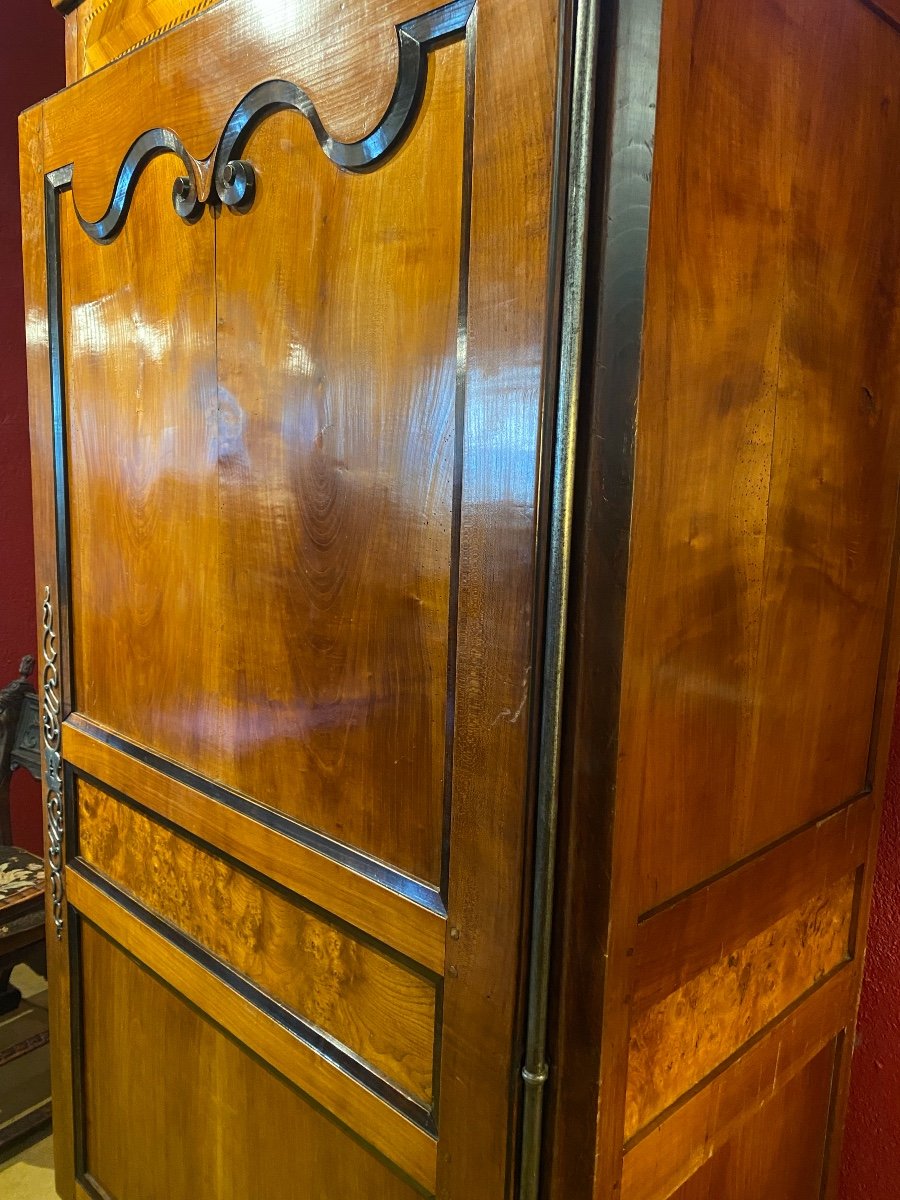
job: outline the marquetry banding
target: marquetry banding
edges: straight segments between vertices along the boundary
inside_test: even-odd
[[[111,63],[157,38],[217,3],[220,0],[156,0],[148,5],[145,0],[136,7],[132,0],[103,0],[79,17],[82,67],[80,76],[87,75]]]

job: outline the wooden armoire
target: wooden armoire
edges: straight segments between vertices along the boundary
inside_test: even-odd
[[[895,610],[900,432],[900,0],[260,0],[67,0],[67,88],[21,117],[21,163],[44,747],[57,1189],[69,1200],[834,1200],[899,651]]]

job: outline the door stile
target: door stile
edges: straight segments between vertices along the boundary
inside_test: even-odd
[[[65,554],[65,443],[59,327],[60,295],[58,230],[55,226],[58,198],[54,185],[44,179],[44,106],[36,106],[20,118],[20,154],[28,379],[31,437],[37,614],[36,627],[39,646],[39,701],[42,713],[45,867],[48,878],[46,933],[50,1006],[53,1123],[57,1189],[64,1200],[73,1198],[78,1136],[76,1055],[79,1019],[77,1010],[78,940],[65,897],[64,870],[70,851],[66,772],[61,763],[61,724],[71,705],[68,627],[68,567]]]

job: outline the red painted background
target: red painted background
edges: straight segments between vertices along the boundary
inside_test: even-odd
[[[846,1135],[841,1200],[896,1200],[900,1193],[900,707],[891,757],[864,989]],[[21,239],[17,172],[5,169],[0,176],[0,499],[0,686],[15,676],[20,655],[35,651],[35,619],[20,246]],[[46,0],[17,0],[4,10],[4,36],[0,44],[0,163],[17,163],[17,112],[64,85],[63,21]],[[38,851],[41,841],[40,795],[37,784],[19,770],[13,780],[14,837],[20,843]]]
[[[3,36],[0,40],[0,201],[0,687],[16,676],[21,656],[36,651],[34,586],[21,261],[21,236],[19,204],[17,118],[18,112],[64,86],[64,21],[47,0],[15,0],[3,10]],[[39,785],[22,769],[13,774],[11,797],[14,841],[38,852],[42,844]]]
[[[900,707],[898,703],[892,741],[868,941],[867,960],[852,1073],[850,1105],[845,1134],[840,1200],[896,1200],[900,1193]]]

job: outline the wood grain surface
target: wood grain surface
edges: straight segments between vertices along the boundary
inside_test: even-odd
[[[438,1015],[440,1081],[425,1080],[421,1014],[395,1004],[383,1071],[424,1100],[440,1096],[436,1139],[248,1006],[234,991],[75,863],[68,875],[82,912],[237,1040],[289,1079],[431,1194],[501,1200],[514,1171],[536,626],[540,565],[542,430],[554,365],[546,360],[552,287],[549,251],[558,12],[552,0],[481,1],[476,22],[430,50],[420,113],[391,158],[365,174],[338,171],[298,112],[268,116],[245,146],[259,185],[249,212],[210,206],[189,226],[171,208],[177,160],[162,155],[140,175],[121,231],[103,246],[89,240],[75,215],[94,221],[105,209],[127,150],[149,129],[171,129],[195,160],[210,155],[238,102],[263,79],[288,79],[306,91],[330,137],[353,142],[376,128],[398,87],[398,25],[424,13],[415,0],[253,4],[223,0],[83,78],[42,107],[44,163],[72,167],[72,193],[60,196],[64,373],[70,478],[67,520],[72,581],[72,654],[77,695],[63,735],[69,762],[171,829],[172,873],[205,872],[191,837],[229,858],[237,904],[245,877],[264,877],[343,923],[444,977]],[[70,63],[81,73],[89,17],[97,53],[118,54],[144,19],[128,2],[70,13]],[[163,901],[136,863],[112,850],[109,810],[96,820],[103,856],[145,881],[147,903]],[[225,962],[251,964],[206,911],[202,931]],[[336,1031],[368,1055],[382,1019],[366,1012],[366,1029]],[[286,896],[271,937],[289,936],[296,908]],[[39,435],[34,449],[46,482],[51,442]],[[46,512],[37,530],[50,555],[56,531]],[[369,1189],[364,1157],[356,1189]],[[211,165],[199,164],[202,192]]]
[[[127,750],[104,730],[74,714],[63,726],[63,743],[66,760],[95,779],[114,782],[117,787],[136,802],[233,858],[251,862],[256,870],[300,896],[353,925],[438,974],[444,971],[447,916],[436,892],[416,890],[412,899],[402,889],[410,880],[367,876],[326,851],[335,848],[310,846],[259,818],[265,813],[240,811],[180,777],[169,762],[147,762],[138,746]],[[365,859],[362,866],[376,866]]]
[[[825,1047],[832,1045],[831,1058],[834,1062],[834,1045],[857,986],[851,970],[840,972],[778,1024],[769,1035],[752,1043],[748,1050],[711,1079],[709,1085],[688,1095],[662,1123],[652,1125],[625,1148],[621,1186],[622,1200],[666,1200],[727,1142]]]
[[[235,1200],[254,1195],[277,1197],[281,1200],[345,1200],[365,1178],[366,1196],[376,1200],[410,1200],[419,1193],[282,1080],[210,1024],[87,923],[83,928],[86,1170],[110,1195],[148,1200],[193,1200],[201,1189],[218,1200]]]
[[[828,1122],[834,1055],[834,1047],[826,1047],[792,1080],[698,1171],[672,1195],[671,1200],[769,1200],[776,1196],[781,1200],[818,1200]]]
[[[435,984],[403,966],[382,951],[355,938],[351,931],[303,908],[223,858],[150,820],[147,816],[81,779],[76,786],[80,857],[294,1012],[338,1040],[406,1091],[430,1104],[432,1099],[436,995]]]
[[[586,1045],[600,1046],[594,1085],[558,1086],[551,1194],[568,1200],[668,1196],[700,1165],[727,1079],[734,1122],[747,1120],[766,1086],[752,1065],[801,1034],[793,1017],[815,1007],[834,979],[789,1002],[788,1018],[721,1047],[729,1056],[702,1082],[696,1041],[737,1029],[757,1004],[751,970],[746,992],[726,977],[701,1001],[690,989],[768,927],[784,927],[791,963],[804,959],[803,922],[786,929],[812,895],[859,871],[859,893],[849,911],[842,899],[843,1000],[821,1035],[835,1041],[833,1103],[822,1174],[809,1186],[833,1200],[854,1017],[897,664],[895,567],[900,425],[898,357],[900,298],[900,224],[892,152],[900,120],[900,41],[876,5],[780,0],[735,7],[722,0],[667,0],[655,25],[649,2],[634,9],[645,61],[656,30],[661,44],[655,127],[631,138],[653,152],[647,273],[639,280],[603,278],[580,479],[586,512],[577,532],[586,562],[580,567],[564,834],[565,921],[559,958],[570,1075]],[[635,1134],[640,1118],[626,1101],[629,1050],[653,1004],[674,1005],[658,1029],[666,1047],[657,1069],[685,1073],[687,1092]],[[637,150],[607,164],[598,223],[639,190]],[[640,380],[634,400],[628,370],[635,327],[640,327]],[[611,49],[607,69],[620,89],[636,52],[621,60]],[[625,606],[624,641],[611,637],[605,615],[615,620]],[[649,66],[624,97],[646,100]],[[593,264],[605,261],[601,234]]]

